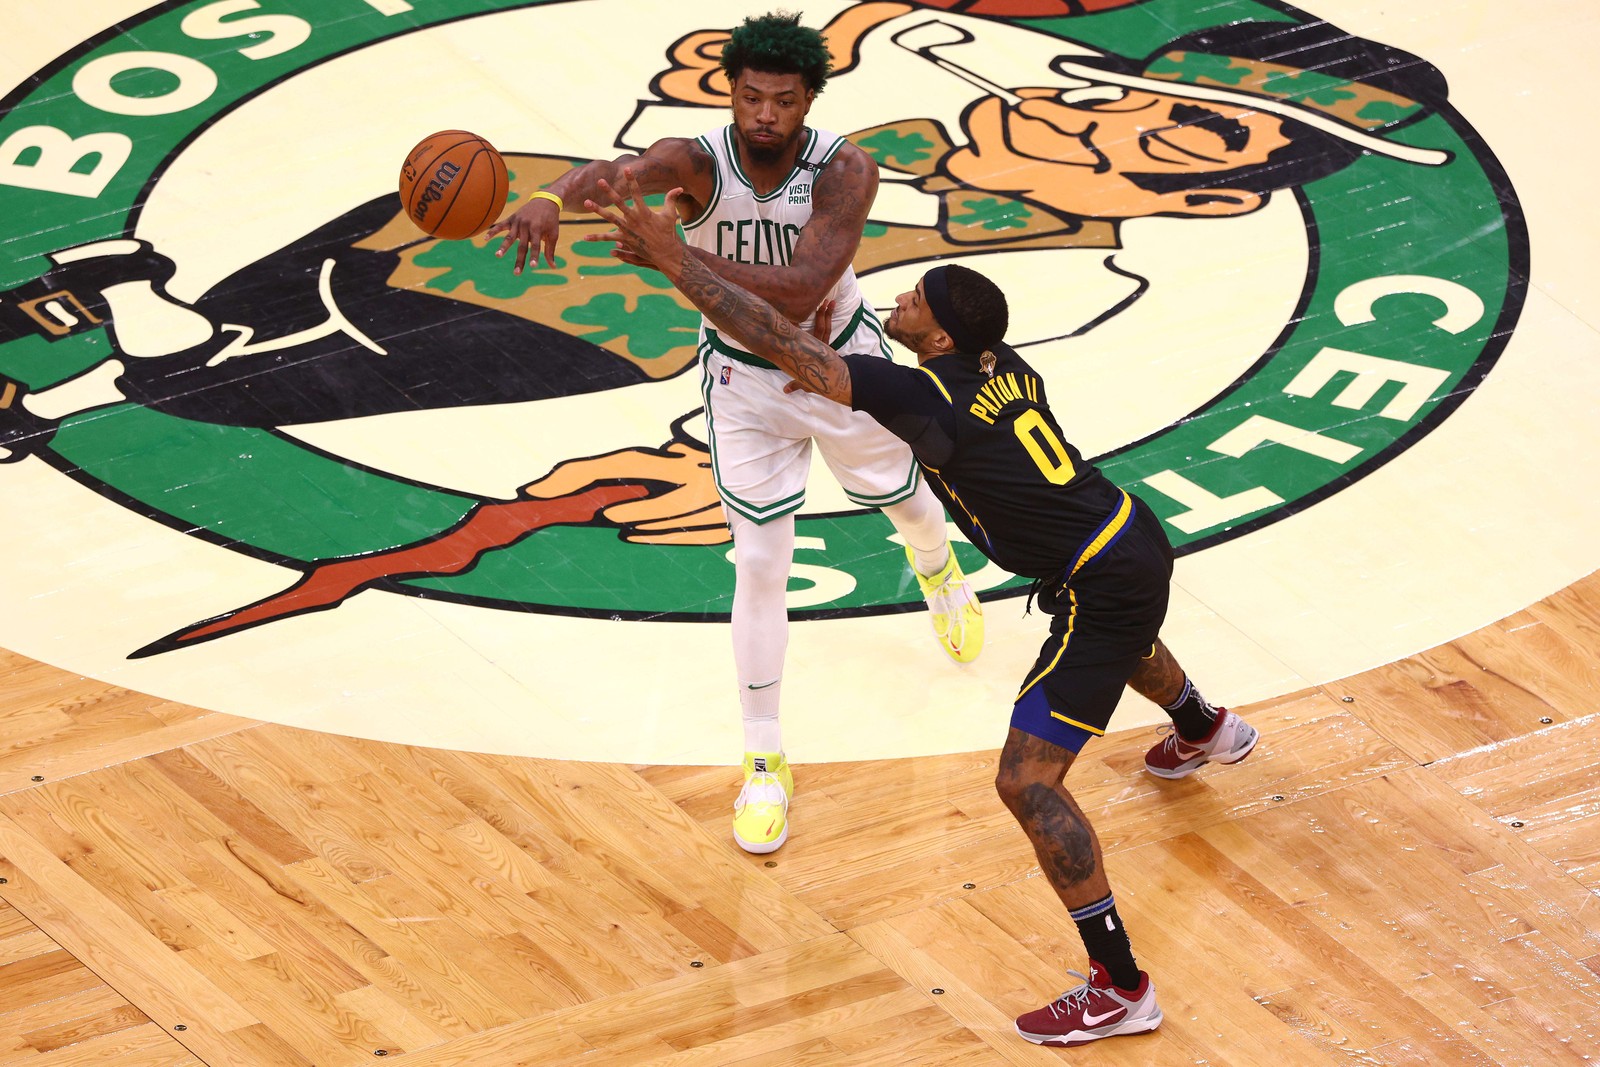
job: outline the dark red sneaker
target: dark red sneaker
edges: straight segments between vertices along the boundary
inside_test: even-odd
[[[1138,989],[1129,991],[1116,988],[1100,964],[1091,960],[1091,974],[1087,979],[1079,972],[1068,972],[1085,981],[1044,1007],[1018,1017],[1015,1024],[1019,1035],[1030,1042],[1050,1046],[1071,1047],[1104,1038],[1152,1031],[1160,1025],[1163,1016],[1154,996],[1153,986],[1146,972],[1140,971]]]
[[[1182,778],[1192,773],[1208,762],[1228,764],[1243,761],[1253,750],[1258,740],[1258,732],[1239,716],[1224,708],[1219,708],[1212,730],[1206,738],[1196,741],[1185,741],[1170,724],[1159,728],[1166,736],[1147,752],[1145,767],[1151,774],[1168,779]]]

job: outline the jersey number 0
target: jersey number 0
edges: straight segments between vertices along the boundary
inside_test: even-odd
[[[1064,445],[1044,419],[1043,412],[1034,407],[1025,411],[1013,421],[1014,432],[1045,478],[1053,484],[1066,485],[1075,475],[1075,469]]]

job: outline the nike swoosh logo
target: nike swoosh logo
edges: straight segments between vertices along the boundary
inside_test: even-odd
[[[777,684],[777,680],[766,683],[758,684],[751,684],[747,686],[748,689],[753,690],[760,690],[771,686]]]
[[[1091,1014],[1086,1011],[1082,1018],[1083,1024],[1088,1027],[1092,1027],[1097,1026],[1125,1011],[1125,1009],[1118,1008],[1101,1015],[1095,1015]]]

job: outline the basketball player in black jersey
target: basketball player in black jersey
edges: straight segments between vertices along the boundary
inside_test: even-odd
[[[1146,757],[1147,770],[1164,778],[1182,778],[1207,762],[1235,763],[1253,751],[1258,733],[1238,716],[1207,704],[1158,637],[1168,602],[1173,553],[1158,519],[1140,500],[1115,486],[1067,442],[1049,408],[1042,379],[1016,352],[1002,343],[1008,316],[1004,295],[981,274],[954,264],[934,267],[896,305],[885,326],[890,336],[917,354],[915,369],[878,358],[844,356],[776,311],[770,304],[707,269],[686,253],[675,229],[674,191],[660,213],[647,208],[627,171],[614,187],[601,184],[608,205],[585,204],[617,227],[611,237],[662,272],[720,328],[791,375],[801,388],[870,414],[910,445],[929,482],[970,541],[1004,569],[1035,579],[1039,605],[1052,616],[1050,633],[1015,702],[996,787],[1035,848],[1042,871],[1076,923],[1090,959],[1090,976],[1052,1002],[1017,1019],[1020,1036],[1040,1044],[1069,1045],[1156,1029],[1162,1018],[1148,975],[1139,969],[1117,912],[1094,831],[1062,781],[1088,738],[1103,734],[1125,684],[1165,708],[1174,724]]]

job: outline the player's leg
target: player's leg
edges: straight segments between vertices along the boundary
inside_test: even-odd
[[[1046,1005],[1016,1018],[1019,1035],[1038,1044],[1070,1046],[1108,1037],[1152,1031],[1163,1020],[1149,975],[1139,969],[1104,868],[1097,834],[1063,781],[1081,745],[1104,730],[1121,684],[1112,667],[1096,676],[1071,668],[1058,678],[1041,677],[1018,699],[996,780],[997,792],[1029,838],[1043,874],[1075,923],[1089,960],[1088,975],[1071,971],[1083,981]],[[1070,631],[1063,625],[1041,655],[1041,664],[1061,663]],[[1070,703],[1057,698],[1077,674],[1088,683]]]
[[[949,542],[944,508],[922,478],[908,447],[868,416],[808,395],[805,400],[812,410],[813,431],[825,461],[851,500],[863,506],[880,508],[897,529],[906,546],[906,554],[926,601],[935,635],[947,655],[959,662],[971,662],[982,649],[984,634],[982,607]]]
[[[788,803],[793,794],[793,779],[783,748],[779,715],[783,668],[788,635],[786,586],[794,549],[794,518],[792,513],[760,525],[736,513],[730,513],[736,573],[731,625],[745,746],[743,761],[744,783],[735,804],[734,835],[741,848],[757,854],[775,851],[788,836]]]
[[[761,525],[735,513],[729,520],[734,539],[735,586],[731,618],[736,673],[739,683],[746,752],[780,754],[783,748],[778,713],[788,634],[786,586],[794,551],[795,524],[792,513]]]
[[[935,575],[945,568],[952,554],[947,527],[947,518],[942,504],[923,480],[919,479],[916,490],[908,497],[896,503],[885,505],[881,509],[905,542],[909,560],[918,574]]]
[[[1075,921],[1090,961],[1088,977],[1053,1002],[1016,1020],[1019,1034],[1038,1043],[1068,1045],[1154,1029],[1162,1020],[1148,976],[1139,970],[1103,868],[1099,843],[1090,824],[1062,781],[1085,742],[1104,733],[1127,681],[1157,638],[1169,595],[1170,562],[1159,544],[1131,525],[1066,581],[1047,582],[1039,591],[1037,605],[1052,616],[1051,631],[1017,698],[997,780],[998,792],[1031,840],[1045,876]]]
[[[1207,762],[1236,763],[1250,754],[1258,739],[1257,731],[1232,712],[1209,704],[1158,636],[1153,634],[1127,680],[1128,686],[1166,711],[1173,725],[1160,728],[1164,736],[1146,755],[1146,769],[1158,777],[1173,779],[1188,776]],[[1174,555],[1159,519],[1144,501],[1131,497],[1136,507],[1128,528],[1103,575],[1090,575],[1091,582],[1121,582],[1123,595],[1136,603],[1140,589],[1145,599],[1159,602],[1158,628],[1165,615]]]
[[[944,508],[923,480],[908,446],[869,416],[808,396],[816,422],[814,434],[829,468],[851,499],[862,506],[880,508],[894,525],[906,547],[907,557],[929,609],[929,618],[939,645],[956,662],[970,662],[980,654],[985,639],[982,607],[949,542]],[[889,356],[885,330],[870,306],[864,306],[852,332],[832,342],[839,353]]]
[[[787,588],[795,544],[794,514],[803,504],[812,444],[781,390],[788,376],[740,363],[717,351],[707,352],[703,390],[714,479],[734,538],[735,585],[731,623],[737,683],[745,739],[744,780],[735,808],[733,831],[739,847],[758,854],[774,851],[784,843],[789,833],[788,806],[793,796],[793,778],[783,749],[779,713],[788,629]]]
[[[882,508],[905,541],[907,558],[928,607],[930,620],[936,639],[951,658],[961,663],[972,662],[982,650],[985,635],[983,609],[948,540],[943,506],[923,481],[919,481],[918,489],[911,499]],[[939,534],[944,537],[942,553],[917,546],[926,543],[930,528],[924,516],[930,510],[936,514]]]

